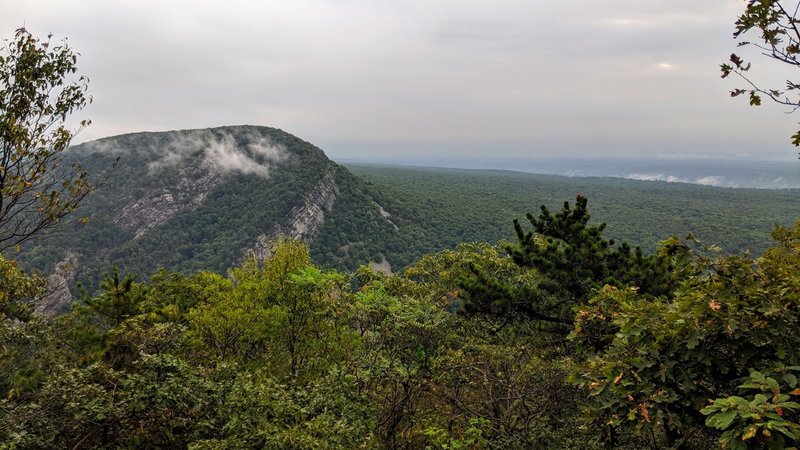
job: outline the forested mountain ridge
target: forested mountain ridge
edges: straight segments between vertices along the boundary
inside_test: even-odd
[[[222,272],[251,254],[262,257],[268,255],[270,239],[285,237],[311,242],[314,255],[330,255],[324,262],[342,267],[354,267],[359,262],[382,259],[373,242],[380,242],[379,237],[390,239],[394,229],[360,183],[345,169],[328,159],[320,149],[276,128],[236,126],[211,129],[129,134],[88,142],[71,148],[65,155],[64,167],[77,162],[103,183],[87,200],[72,221],[58,235],[26,245],[20,260],[44,273],[51,273],[59,266],[57,279],[61,285],[74,287],[76,280],[92,291],[109,267],[118,266],[121,271],[147,276],[161,266],[188,273],[200,269]],[[41,308],[58,309],[67,293],[62,289]]]
[[[283,131],[268,127],[238,126],[211,129],[129,134],[88,142],[69,149],[64,164],[80,163],[98,180],[106,180],[89,198],[60,234],[25,245],[20,261],[51,276],[53,294],[41,303],[40,310],[57,310],[80,281],[91,293],[112,266],[144,278],[162,267],[185,273],[206,269],[222,273],[251,253],[261,259],[268,256],[271,240],[280,236],[307,241],[315,263],[348,271],[368,262],[383,262],[382,269],[403,268],[427,253],[455,247],[459,242],[489,242],[514,239],[511,220],[536,209],[539,204],[555,205],[581,191],[589,197],[597,222],[608,222],[611,236],[650,251],[671,233],[681,236],[692,233],[705,242],[721,245],[726,251],[762,250],[769,244],[769,233],[775,224],[789,225],[800,213],[795,191],[716,188],[675,183],[650,182],[605,178],[573,178],[512,172],[352,165],[345,168],[333,162],[317,147]]]

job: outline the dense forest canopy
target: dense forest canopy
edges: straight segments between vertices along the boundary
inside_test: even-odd
[[[659,242],[671,235],[685,236],[690,233],[703,242],[718,245],[727,252],[738,252],[750,249],[758,254],[771,245],[770,232],[775,225],[791,226],[800,214],[800,205],[796,201],[799,190],[766,190],[719,188],[682,183],[648,182],[611,178],[568,177],[493,170],[473,170],[351,164],[345,166],[356,176],[366,181],[376,200],[392,215],[392,219],[410,239],[404,240],[408,254],[400,254],[400,266],[411,263],[431,249],[451,248],[462,242],[495,242],[514,238],[512,219],[524,217],[527,212],[541,204],[556,205],[580,192],[591,200],[593,221],[608,223],[606,233],[613,239],[635,243],[649,253],[657,249]]]
[[[322,269],[312,263],[305,244],[285,240],[263,264],[250,259],[223,276],[208,271],[185,275],[163,270],[141,283],[114,271],[106,276],[99,295],[85,297],[68,313],[49,321],[21,314],[40,291],[42,283],[4,260],[3,347],[0,382],[6,397],[0,404],[0,437],[15,448],[70,447],[315,448],[319,447],[418,448],[569,448],[611,445],[616,448],[709,447],[718,441],[726,447],[793,446],[798,428],[796,329],[800,296],[800,225],[775,230],[775,244],[758,258],[723,255],[688,241],[672,239],[647,256],[626,246],[611,246],[601,225],[589,225],[585,198],[532,218],[533,234],[520,224],[518,241],[503,248],[475,243],[423,257],[400,274],[384,275],[364,268],[351,273]]]
[[[795,448],[800,438],[800,335],[800,223],[774,226],[771,244],[755,257],[748,252],[726,253],[691,238],[665,237],[653,251],[609,238],[606,223],[591,221],[589,198],[577,193],[574,203],[550,204],[507,227],[514,238],[498,245],[470,243],[420,257],[403,270],[389,274],[368,269],[339,270],[314,264],[309,246],[299,240],[279,239],[264,259],[246,258],[225,270],[158,270],[145,280],[108,266],[96,292],[86,292],[64,313],[48,319],[31,313],[46,288],[43,277],[26,271],[7,254],[0,262],[0,448],[286,448],[474,449],[479,448]],[[779,1],[750,1],[748,15],[760,6],[770,11]]]

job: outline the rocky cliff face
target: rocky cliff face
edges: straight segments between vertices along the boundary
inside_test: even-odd
[[[63,260],[57,264],[53,273],[48,276],[46,280],[45,295],[41,298],[37,300],[34,312],[37,314],[50,317],[56,314],[69,304],[72,300],[70,289],[75,281],[75,277],[78,267],[78,255],[72,251],[68,251]]]
[[[337,197],[340,193],[335,181],[334,169],[329,168],[310,192],[306,194],[302,204],[293,209],[291,218],[288,227],[276,227],[275,235],[293,239],[306,240],[312,238],[323,224],[326,212],[331,210]]]
[[[162,224],[182,211],[194,208],[202,204],[208,193],[222,181],[222,174],[213,168],[209,168],[205,174],[199,176],[195,171],[185,170],[179,183],[173,187],[165,188],[158,192],[152,193],[124,207],[114,218],[114,223],[125,229],[136,229],[134,237],[139,238],[148,231]]]
[[[393,228],[395,232],[399,232],[399,228],[391,219],[391,214],[384,209],[380,204],[376,203],[373,204],[378,208],[380,214]]]
[[[255,244],[251,249],[247,250],[246,255],[253,256],[260,261],[270,257],[275,239],[285,238],[309,241],[315,236],[325,221],[325,213],[331,211],[335,201],[340,192],[335,179],[335,172],[332,167],[327,169],[313,189],[305,195],[303,202],[292,210],[291,218],[286,225],[277,225],[273,227],[272,231],[258,236]]]
[[[19,255],[25,267],[53,274],[50,280],[50,294],[39,302],[40,313],[63,310],[79,281],[91,294],[97,291],[104,275],[115,266],[122,272],[136,275],[138,280],[145,280],[160,267],[184,273],[206,270],[223,273],[249,253],[263,260],[269,255],[272,241],[281,237],[306,241],[317,263],[348,268],[376,258],[391,232],[364,184],[346,170],[327,158],[323,151],[308,142],[272,127],[233,126],[202,130],[185,130],[155,133],[140,133],[111,137],[78,145],[65,154],[64,165],[80,164],[97,177],[109,174],[109,182],[89,196],[80,214],[90,219],[87,224],[69,225],[69,231],[40,242],[34,242]],[[63,262],[55,258],[71,249],[75,250]],[[351,245],[352,251],[338,251],[345,245]]]

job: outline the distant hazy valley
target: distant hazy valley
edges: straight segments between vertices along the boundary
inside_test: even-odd
[[[375,158],[380,164],[452,168],[509,170],[540,174],[560,175],[570,177],[612,177],[636,180],[687,183],[719,187],[768,189],[800,189],[800,171],[796,160],[785,161],[740,159],[706,159],[689,156],[683,157],[612,156],[600,158],[594,157],[567,156],[561,157],[544,156],[540,157],[516,157],[512,158],[490,157],[453,159],[443,157],[413,158],[403,160]],[[359,164],[373,164],[373,161],[348,161]]]

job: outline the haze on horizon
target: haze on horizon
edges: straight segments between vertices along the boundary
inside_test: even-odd
[[[731,37],[734,22],[746,3],[741,0],[633,0],[550,2],[536,1],[420,0],[166,1],[138,0],[106,1],[0,0],[2,37],[9,39],[22,24],[37,37],[52,33],[57,41],[64,37],[80,53],[79,72],[89,77],[94,102],[79,115],[93,120],[93,125],[80,134],[78,142],[122,133],[249,124],[278,127],[320,146],[333,158],[394,160],[436,158],[533,157],[545,155],[600,157],[604,156],[738,158],[796,160],[796,149],[788,143],[799,119],[772,103],[755,109],[729,98],[729,90],[740,84],[720,79],[718,67],[737,46]],[[760,80],[784,80],[795,75],[788,69],[756,57],[752,76]]]

